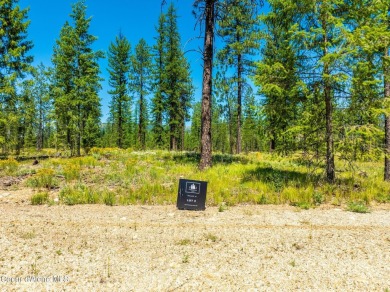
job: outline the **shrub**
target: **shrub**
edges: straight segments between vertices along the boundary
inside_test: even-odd
[[[80,179],[80,173],[81,169],[80,165],[68,163],[69,164],[64,165],[63,169],[63,173],[66,182],[69,182],[73,180],[77,180]]]
[[[10,159],[4,160],[0,160],[0,171],[4,171],[7,175],[13,174],[17,171],[19,164],[15,159],[11,158]]]
[[[105,204],[109,206],[113,206],[115,203],[115,194],[111,192],[106,192],[103,197],[103,200],[104,204]]]
[[[50,189],[54,187],[58,186],[58,181],[55,179],[54,174],[54,170],[52,169],[47,168],[43,168],[38,170],[34,177],[30,178],[27,182],[27,185],[31,187],[44,188]]]
[[[319,192],[314,192],[313,195],[313,203],[318,206],[319,205],[320,205],[324,202],[324,198],[322,194]]]
[[[59,198],[63,203],[67,205],[86,204],[95,204],[100,202],[100,197],[98,193],[92,189],[84,185],[78,184],[80,185],[72,186],[68,186],[64,188],[60,191]]]
[[[32,196],[31,199],[31,204],[34,205],[42,205],[46,203],[48,203],[49,199],[49,194],[46,192],[42,192],[44,193],[38,193]]]
[[[347,208],[348,211],[360,213],[369,213],[370,211],[367,205],[362,201],[351,201],[353,202],[349,202]]]

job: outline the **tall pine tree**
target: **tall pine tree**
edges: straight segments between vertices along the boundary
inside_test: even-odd
[[[129,84],[130,86],[129,74],[131,66],[131,62],[130,53],[131,47],[126,37],[120,34],[116,38],[115,43],[110,43],[108,54],[108,62],[109,67],[108,71],[110,75],[109,84],[113,89],[108,92],[112,97],[110,107],[110,116],[113,126],[116,139],[116,147],[123,148],[130,146],[131,122],[131,102],[129,94]]]
[[[148,116],[147,97],[150,92],[151,86],[151,69],[151,61],[152,61],[149,47],[144,39],[141,39],[137,45],[135,49],[135,53],[132,57],[131,81],[131,85],[132,91],[139,97],[138,104],[138,132],[137,137],[139,146],[144,150],[146,146],[146,136],[147,130]]]
[[[82,147],[87,153],[91,146],[96,145],[100,129],[100,100],[98,93],[101,87],[100,83],[98,59],[104,56],[101,51],[93,52],[92,45],[98,38],[88,33],[91,18],[87,18],[85,1],[80,1],[72,6],[72,12],[70,15],[75,26],[72,26],[66,22],[60,33],[60,38],[55,46],[53,59],[54,69],[54,87],[55,97],[54,102],[57,118],[57,130],[62,141],[65,147],[69,147],[72,155],[80,155]]]
[[[162,148],[165,144],[164,116],[166,116],[165,104],[166,102],[166,76],[164,72],[166,65],[167,34],[166,23],[166,17],[164,13],[162,13],[159,18],[158,25],[156,29],[157,32],[156,43],[153,48],[154,59],[153,68],[153,87],[154,95],[151,106],[152,122],[152,127],[154,143],[157,148]]]
[[[31,41],[27,40],[27,30],[30,23],[27,19],[28,9],[21,9],[18,4],[19,0],[0,0],[0,144],[3,153],[18,145],[18,123],[19,119],[18,106],[22,97],[17,93],[17,82],[23,79],[31,69],[30,65],[33,60],[32,56],[27,55],[33,45]]]
[[[294,139],[288,139],[286,132],[296,125],[297,120],[298,104],[303,101],[301,95],[303,85],[298,76],[299,65],[298,54],[298,49],[292,38],[292,28],[295,23],[299,21],[299,6],[293,1],[270,0],[269,3],[271,10],[269,13],[261,18],[266,28],[262,34],[265,44],[262,50],[263,59],[256,64],[256,73],[253,78],[255,83],[259,88],[259,92],[264,98],[263,104],[266,117],[267,135],[270,141],[269,146],[270,151],[286,151],[289,147],[290,149]]]
[[[185,145],[181,141],[184,137],[185,121],[192,94],[192,88],[189,70],[189,65],[181,49],[181,42],[177,24],[177,15],[175,7],[171,4],[168,9],[166,16],[166,44],[167,48],[166,55],[166,63],[163,74],[166,81],[165,87],[166,101],[166,106],[168,114],[169,138],[169,149],[175,151]]]
[[[236,85],[237,95],[237,107],[236,120],[237,124],[236,153],[240,153],[242,149],[242,103],[244,92],[244,87],[246,83],[245,76],[253,70],[253,62],[251,57],[255,55],[256,51],[259,47],[259,40],[257,14],[257,5],[256,1],[246,0],[242,1],[234,0],[225,0],[221,14],[222,15],[218,23],[219,27],[218,32],[222,37],[224,41],[224,45],[223,49],[219,51],[217,56],[221,61],[230,65],[235,70],[234,79]]]
[[[303,1],[306,10],[304,22],[301,24],[305,29],[295,33],[300,39],[302,44],[306,45],[306,71],[310,73],[310,84],[313,93],[317,93],[320,97],[325,107],[325,113],[322,118],[325,124],[325,131],[324,131],[326,150],[326,176],[329,182],[335,182],[335,130],[334,113],[337,100],[340,95],[348,77],[342,68],[348,67],[345,62],[348,50],[347,35],[343,17],[340,14],[340,6],[344,1],[314,0]]]

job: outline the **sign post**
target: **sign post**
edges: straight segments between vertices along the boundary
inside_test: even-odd
[[[179,185],[177,203],[177,208],[183,210],[183,209],[188,210],[205,210],[205,206],[207,187],[207,182],[183,179],[179,179]]]

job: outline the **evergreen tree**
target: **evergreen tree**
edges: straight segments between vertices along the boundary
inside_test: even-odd
[[[166,19],[165,14],[162,13],[159,18],[158,26],[156,29],[158,35],[156,39],[156,43],[153,49],[155,57],[154,56],[153,77],[154,83],[153,81],[154,96],[152,100],[152,108],[151,112],[152,116],[152,129],[154,137],[154,142],[157,148],[162,148],[165,144],[164,116],[166,115],[165,105],[166,103],[166,80],[164,72],[166,65],[167,32],[166,23]]]
[[[357,30],[355,39],[357,44],[361,46],[366,51],[374,54],[379,57],[379,61],[377,67],[380,73],[381,83],[383,85],[382,92],[382,105],[380,113],[384,114],[384,152],[385,156],[384,169],[384,181],[390,181],[390,99],[390,29],[390,5],[388,1],[384,0],[379,0],[377,1],[368,1],[364,8],[368,10],[367,13],[366,22]]]
[[[139,98],[138,107],[138,142],[141,148],[145,150],[146,144],[146,138],[148,117],[147,108],[147,96],[150,92],[151,86],[151,58],[150,49],[144,39],[141,39],[137,45],[135,51],[135,55],[132,56],[131,83],[131,87],[133,92],[137,94]]]
[[[297,125],[298,115],[298,105],[303,101],[302,94],[302,88],[304,86],[298,76],[299,63],[298,56],[298,49],[292,38],[292,28],[295,23],[299,21],[299,7],[295,2],[291,1],[273,0],[269,2],[271,10],[267,15],[261,18],[266,27],[262,37],[265,41],[265,45],[262,51],[263,56],[262,60],[256,64],[256,73],[254,77],[254,82],[259,88],[259,93],[265,97],[264,102],[264,111],[266,115],[267,135],[270,141],[269,151],[279,150],[284,151],[292,147],[295,137],[288,139],[286,132]]]
[[[340,14],[340,6],[344,1],[312,0],[305,0],[304,3],[306,11],[304,23],[305,29],[295,33],[300,39],[302,44],[306,44],[306,53],[307,59],[305,64],[306,70],[312,74],[311,79],[312,92],[315,92],[317,88],[325,106],[325,114],[323,118],[325,125],[326,165],[326,176],[329,182],[335,182],[335,143],[334,112],[338,94],[342,94],[342,90],[348,77],[342,68],[349,67],[345,64],[348,48],[347,35],[343,17]]]
[[[234,80],[236,84],[237,94],[237,109],[236,118],[237,124],[236,153],[240,154],[242,147],[241,143],[242,137],[241,129],[242,125],[242,103],[245,81],[245,75],[253,70],[253,62],[250,57],[255,55],[259,46],[257,12],[257,5],[256,1],[246,0],[242,1],[236,0],[225,0],[222,11],[222,16],[218,23],[219,27],[218,32],[223,38],[225,45],[223,49],[219,51],[217,57],[224,62],[233,67],[235,71]]]
[[[261,151],[261,139],[265,136],[262,132],[262,122],[259,118],[260,114],[259,113],[259,108],[260,108],[255,99],[255,97],[252,88],[246,92],[246,95],[244,104],[243,135],[243,150],[247,152],[250,151]]]
[[[18,4],[18,0],[0,0],[0,144],[3,152],[10,150],[13,146],[17,146],[19,112],[18,107],[21,98],[18,94],[16,89],[18,81],[22,80],[31,69],[30,65],[33,59],[28,53],[32,46],[32,42],[27,40],[27,30],[30,23],[27,19],[28,9],[21,9]]]
[[[109,84],[113,89],[108,92],[112,97],[110,107],[110,119],[113,123],[116,143],[117,147],[122,148],[130,146],[129,139],[130,139],[131,113],[129,90],[129,74],[131,66],[130,52],[131,48],[130,44],[126,38],[121,34],[116,37],[115,43],[111,43],[109,47],[108,56],[109,69],[108,70],[110,75]]]
[[[180,93],[180,118],[179,131],[181,134],[178,145],[180,150],[184,151],[185,141],[185,135],[186,127],[185,123],[190,120],[190,116],[189,112],[192,106],[191,102],[193,97],[194,88],[190,74],[190,66],[186,59],[185,59],[183,55],[182,65],[183,63],[183,76],[182,85]]]
[[[219,65],[220,70],[217,73],[215,78],[214,87],[215,88],[214,93],[215,101],[220,107],[221,116],[227,125],[228,129],[229,153],[233,154],[237,148],[235,147],[237,134],[236,133],[237,128],[235,125],[237,124],[236,121],[237,116],[235,115],[237,106],[235,93],[231,88],[231,83],[233,83],[230,78],[226,76],[226,69]]]
[[[48,131],[47,131],[50,127],[50,113],[52,109],[52,100],[50,94],[50,70],[41,63],[36,68],[33,73],[33,85],[32,94],[35,106],[35,118],[37,126],[36,133],[36,148],[39,152],[45,145],[48,146],[47,142],[49,137],[48,136]]]
[[[166,55],[166,64],[164,70],[164,77],[166,81],[165,87],[166,101],[166,106],[168,113],[169,139],[170,149],[175,151],[184,146],[184,142],[179,142],[184,139],[185,121],[187,115],[193,90],[190,78],[189,65],[180,47],[181,45],[180,37],[177,26],[177,15],[175,7],[171,4],[168,9],[166,17],[167,40],[166,41],[167,48]]]
[[[72,27],[67,21],[61,30],[60,37],[55,47],[53,59],[54,69],[54,104],[56,113],[58,137],[62,142],[64,147],[69,147],[72,155],[80,155],[82,146],[87,151],[96,144],[100,131],[100,99],[97,92],[101,89],[100,83],[98,59],[103,57],[103,53],[99,51],[93,51],[92,46],[97,38],[88,33],[91,19],[86,17],[86,8],[84,1],[80,1],[72,6],[72,10],[71,17],[74,23]]]
[[[349,34],[350,51],[349,58],[351,79],[350,80],[349,98],[345,110],[341,111],[341,140],[338,144],[338,148],[343,158],[352,161],[359,159],[372,159],[378,157],[381,151],[381,135],[380,118],[376,113],[380,109],[383,92],[382,83],[380,76],[381,68],[379,55],[372,45],[367,42],[367,38],[364,34],[369,26],[377,27],[376,18],[372,18],[374,7],[371,0],[360,0],[358,1],[345,1],[342,7],[344,21],[351,32]]]
[[[188,145],[190,145],[186,148],[192,151],[199,151],[200,147],[201,131],[201,102],[197,102],[193,104],[192,109],[193,109],[191,121],[190,140],[189,138]]]
[[[52,93],[54,98],[54,102],[56,130],[56,134],[55,143],[56,149],[61,148],[68,148],[73,149],[74,147],[72,143],[72,130],[74,126],[72,122],[72,116],[76,110],[75,110],[74,105],[70,102],[73,98],[72,94],[73,90],[73,75],[74,65],[72,61],[74,54],[73,42],[75,38],[73,29],[67,21],[61,30],[59,40],[57,40],[52,60],[54,66],[53,71],[53,82]]]
[[[34,81],[30,79],[29,80],[25,80],[17,86],[22,90],[20,91],[17,107],[17,128],[16,153],[19,154],[22,149],[35,147],[36,141],[36,120],[35,101],[33,97],[33,87]]]

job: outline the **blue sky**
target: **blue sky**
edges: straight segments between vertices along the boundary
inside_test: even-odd
[[[90,33],[98,37],[94,45],[94,49],[106,52],[110,43],[115,40],[115,36],[121,31],[128,39],[133,49],[140,39],[144,38],[150,46],[154,44],[155,30],[161,10],[161,0],[111,0],[107,1],[99,0],[86,0],[87,10],[87,15],[92,17]],[[42,63],[48,66],[51,65],[51,58],[56,40],[65,21],[70,20],[71,6],[77,0],[19,0],[21,8],[30,7],[29,18],[31,22],[28,33],[29,39],[33,41],[34,47],[31,52],[34,57],[34,64]],[[196,49],[201,46],[203,41],[193,38],[199,36],[199,27],[195,28],[196,21],[192,13],[192,1],[186,0],[179,1],[174,1],[178,14],[178,25],[181,36],[184,51]],[[197,89],[194,96],[195,100],[199,100],[201,95],[202,67],[200,54],[195,52],[187,52],[186,56],[191,65],[193,80],[194,84]],[[110,101],[107,69],[107,58],[100,62],[101,75],[105,80],[102,84],[103,88],[100,93],[102,104],[103,122],[108,117],[108,105]]]

